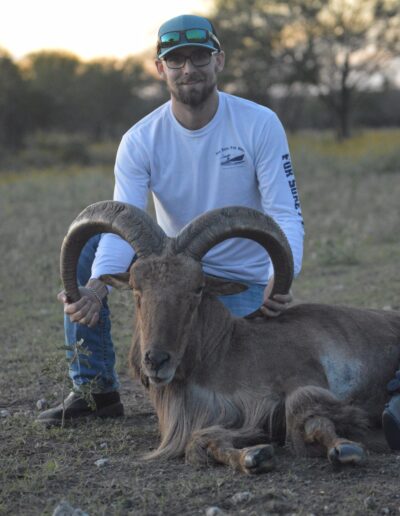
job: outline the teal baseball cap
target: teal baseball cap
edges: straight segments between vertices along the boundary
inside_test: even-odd
[[[209,20],[203,17],[192,15],[182,15],[171,19],[164,23],[160,28],[158,32],[157,51],[158,58],[162,58],[172,51],[181,48],[189,46],[207,48],[214,51],[220,51],[221,47],[212,24]]]

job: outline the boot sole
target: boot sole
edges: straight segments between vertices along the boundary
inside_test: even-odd
[[[65,417],[64,422],[64,426],[70,426],[77,422],[90,418],[90,419],[98,417],[101,418],[116,418],[124,416],[124,408],[122,403],[117,403],[92,412],[79,415],[70,416]],[[60,427],[62,424],[62,419],[58,418],[49,418],[45,419],[38,417],[35,422],[43,425],[47,428],[54,427]]]

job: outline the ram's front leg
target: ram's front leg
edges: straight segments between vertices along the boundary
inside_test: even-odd
[[[210,462],[210,460],[229,466],[234,469],[247,474],[256,474],[271,471],[275,466],[275,458],[273,445],[267,444],[260,444],[244,447],[237,447],[237,444],[260,442],[260,436],[256,431],[242,430],[233,431],[220,427],[213,427],[194,432],[186,450],[186,460],[193,464],[204,464]]]
[[[307,455],[311,453],[326,454],[330,462],[335,466],[350,464],[354,465],[362,463],[365,459],[365,452],[362,445],[348,438],[357,430],[360,435],[366,424],[365,416],[361,409],[346,404],[339,400],[329,390],[316,386],[305,386],[297,389],[286,399],[286,410],[287,438],[298,455]]]
[[[334,466],[347,465],[347,464],[354,465],[364,462],[365,458],[365,453],[363,447],[358,443],[340,437],[336,434],[335,427],[332,421],[326,417],[314,416],[305,422],[304,429],[304,437],[306,443],[320,443],[326,450],[328,459]]]
[[[240,449],[233,448],[223,442],[215,440],[211,440],[208,445],[208,453],[215,461],[229,466],[246,474],[256,474],[271,471],[275,466],[275,459],[273,446],[269,444],[252,446]]]

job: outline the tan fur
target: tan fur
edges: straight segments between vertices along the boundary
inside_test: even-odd
[[[260,438],[271,440],[272,434],[272,422],[280,400],[274,400],[264,395],[258,396],[251,392],[239,391],[232,397],[225,396],[214,391],[210,391],[194,384],[172,383],[161,389],[150,387],[150,397],[157,411],[161,436],[161,442],[157,450],[148,455],[148,458],[169,457],[178,456],[184,453],[187,446],[193,447],[193,441],[207,433],[211,435],[216,431],[219,439],[220,429],[231,429],[231,434],[236,442],[260,442]]]
[[[387,396],[385,388],[400,363],[400,313],[315,304],[297,305],[275,319],[257,318],[246,320],[233,317],[215,296],[237,293],[245,287],[225,281],[204,277],[201,260],[207,263],[207,253],[212,247],[229,238],[244,237],[258,242],[270,256],[274,269],[273,293],[287,293],[293,279],[293,262],[288,241],[273,219],[255,210],[239,206],[224,207],[201,215],[185,227],[173,238],[168,237],[150,216],[134,206],[116,201],[104,201],[88,207],[75,219],[63,243],[60,262],[67,299],[74,301],[81,297],[75,275],[82,244],[99,231],[121,235],[135,250],[137,259],[128,273],[102,278],[115,286],[133,288],[135,302],[136,326],[130,357],[130,361],[135,374],[148,389],[160,422],[161,444],[151,457],[168,457],[185,454],[187,459],[195,462],[218,461],[246,473],[269,471],[273,465],[272,447],[267,443],[286,440],[297,454],[324,453],[333,464],[358,464],[364,459],[363,445],[351,440],[360,436],[379,422]]]
[[[129,281],[135,287],[136,310],[136,328],[130,358],[135,374],[149,382],[149,394],[158,416],[161,438],[159,448],[147,456],[151,459],[184,455],[189,462],[200,463],[220,461],[247,473],[266,471],[271,467],[268,448],[253,445],[288,442],[297,455],[328,455],[331,460],[361,460],[362,447],[358,444],[376,423],[386,400],[385,386],[400,361],[400,317],[398,313],[319,305],[297,305],[276,319],[261,319],[247,320],[235,318],[207,289],[199,290],[205,283],[200,265],[186,256],[151,257],[132,267]],[[153,371],[145,359],[147,353],[170,355],[168,362]]]

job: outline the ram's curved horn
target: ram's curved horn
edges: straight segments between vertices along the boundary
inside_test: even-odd
[[[86,242],[93,236],[100,233],[113,233],[119,235],[133,247],[138,257],[142,257],[152,254],[161,254],[166,242],[167,238],[163,231],[149,215],[142,210],[131,205],[116,201],[101,201],[89,206],[78,215],[71,225],[63,242],[61,250],[60,263],[61,276],[66,294],[69,301],[74,302],[80,298],[76,275],[77,265],[81,251]]]
[[[269,255],[274,266],[274,285],[271,295],[288,293],[293,279],[294,270],[292,253],[287,238],[276,222],[270,217],[256,210],[241,206],[231,206],[213,210],[199,216],[183,228],[176,237],[175,250],[178,253],[182,252],[191,256],[195,259],[200,261],[205,254],[215,245],[229,238],[238,237],[251,239],[262,245]]]

